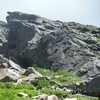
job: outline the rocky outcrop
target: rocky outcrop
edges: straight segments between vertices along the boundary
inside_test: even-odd
[[[28,67],[24,73],[24,75],[29,76],[27,75],[32,75],[36,77],[42,77],[42,75],[33,68],[32,67]]]
[[[7,46],[8,48],[7,43],[8,43],[9,31],[10,31],[9,26],[7,23],[0,21],[0,54],[3,54],[7,52],[8,50],[8,49]]]
[[[85,94],[93,96],[97,96],[100,97],[100,75],[98,75],[92,78],[87,79],[80,83],[80,87],[82,91],[84,91]]]
[[[16,82],[18,82],[16,81],[20,78],[19,74],[18,74],[12,70],[10,69],[0,69],[0,81],[3,82],[13,82],[11,81]]]
[[[32,64],[36,64],[43,67],[48,68],[52,70],[56,70],[63,69],[72,73],[78,76],[84,77],[84,78],[98,74],[100,71],[100,39],[100,29],[94,26],[88,25],[82,25],[78,23],[71,22],[67,23],[59,21],[54,21],[35,15],[18,12],[8,12],[7,21],[9,23],[5,24],[9,26],[7,33],[5,30],[7,36],[9,32],[9,37],[4,39],[8,40],[6,41],[8,42],[3,44],[5,44],[2,48],[3,52],[5,51],[5,55],[12,58],[10,59],[18,63],[22,66],[26,67]],[[7,47],[6,52],[5,50]]]

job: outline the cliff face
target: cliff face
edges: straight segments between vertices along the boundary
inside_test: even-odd
[[[93,76],[100,73],[100,28],[94,26],[88,25],[82,25],[78,23],[72,22],[68,22],[54,21],[35,15],[27,14],[19,12],[8,12],[9,15],[7,17],[7,23],[0,22],[0,52],[1,54],[7,56],[5,57],[9,57],[16,62],[18,62],[22,65],[27,67],[28,65],[32,64],[36,64],[40,66],[54,70],[63,69],[73,73],[74,74],[78,76],[85,77]]]

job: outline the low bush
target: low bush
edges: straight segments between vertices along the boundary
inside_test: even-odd
[[[33,85],[34,83],[34,86],[38,87],[36,88],[41,88],[46,87],[50,85],[49,81],[50,80],[45,77],[39,77],[34,81]]]

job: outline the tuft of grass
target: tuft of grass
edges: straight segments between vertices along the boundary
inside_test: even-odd
[[[96,97],[91,97],[79,96],[69,96],[69,98],[77,98],[77,100],[100,100]]]
[[[100,38],[97,38],[97,41],[100,41]]]
[[[53,75],[54,75],[54,72],[53,72],[48,69],[38,67],[36,64],[32,64],[32,67],[43,75],[50,75],[48,76]]]
[[[55,80],[59,83],[63,85],[68,84],[75,82],[81,81],[83,80],[79,77],[71,76],[73,77],[60,77],[53,79]]]
[[[24,75],[21,71],[19,74],[21,78],[26,77],[26,75]]]
[[[14,89],[25,89],[30,90],[34,90],[35,88],[32,84],[25,82],[21,82],[23,83],[20,83],[16,85],[15,85]]]
[[[54,74],[57,75],[62,75],[68,77],[68,76],[72,76],[73,75],[68,72],[64,70],[59,70]]]
[[[43,93],[50,95],[55,95],[59,97],[59,98],[64,97],[64,98],[68,96],[68,92],[64,91],[58,90],[53,91],[53,90],[46,88],[42,89],[41,88],[40,92]]]
[[[33,90],[21,89],[16,90],[12,89],[6,89],[8,90],[2,89],[0,89],[0,100],[34,100],[31,98],[23,98],[16,95],[20,92],[25,93],[26,93],[30,96],[36,96],[40,93],[36,90]]]

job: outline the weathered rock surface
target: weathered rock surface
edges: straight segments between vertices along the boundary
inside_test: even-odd
[[[8,46],[7,46],[9,34],[10,28],[9,30],[9,25],[7,23],[0,21],[0,54],[2,54],[8,51]]]
[[[18,82],[16,81],[20,78],[19,74],[18,74],[12,70],[10,69],[4,68],[6,69],[0,69],[0,81],[3,82]]]
[[[88,78],[90,79],[84,80],[84,81],[80,83],[80,87],[85,93],[85,94],[93,96],[96,96],[100,97],[100,75],[98,75],[92,78]]]
[[[100,40],[99,42],[100,34],[100,29],[94,26],[88,25],[82,25],[78,23],[71,22],[67,23],[59,21],[54,21],[46,19],[36,15],[22,13],[20,12],[8,12],[7,20],[8,22],[6,25],[10,26],[5,29],[10,31],[3,31],[7,34],[8,38],[7,38],[3,35],[5,40],[7,40],[7,42],[3,44],[2,50],[5,54],[8,57],[12,57],[12,61],[19,62],[21,65],[26,67],[32,64],[36,64],[43,67],[48,68],[52,70],[64,69],[65,70],[71,72],[76,75],[79,76],[86,78],[86,77],[93,76],[99,73],[100,71]],[[5,28],[5,26],[2,26],[1,29]],[[3,33],[1,32],[0,32],[1,35]],[[5,48],[7,48],[6,50],[5,52]],[[9,32],[9,37],[8,35]]]
[[[24,98],[29,97],[28,94],[24,93],[18,93],[17,95]]]
[[[37,100],[58,100],[58,97],[56,95],[52,95],[48,96],[47,94],[42,94],[36,97]]]
[[[24,73],[24,75],[28,76],[29,75],[31,74],[32,76],[37,77],[42,77],[42,75],[33,68],[32,67],[28,67]]]

